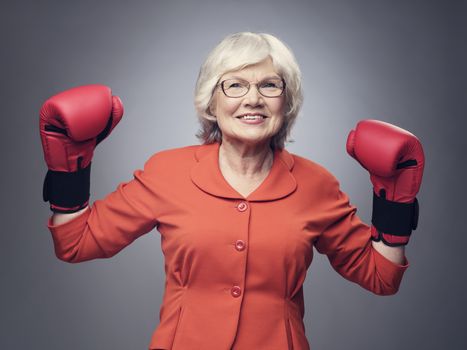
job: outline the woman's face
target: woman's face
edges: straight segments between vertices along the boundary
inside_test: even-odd
[[[211,106],[211,113],[216,117],[218,125],[222,133],[223,142],[225,140],[237,143],[239,142],[251,144],[269,143],[271,139],[280,129],[282,125],[285,100],[285,92],[281,95],[277,97],[266,97],[261,95],[254,84],[259,83],[268,78],[274,77],[280,78],[279,74],[275,71],[271,58],[268,58],[263,61],[254,65],[249,66],[243,69],[226,73],[221,77],[220,82],[227,79],[236,78],[240,78],[250,82],[250,88],[247,94],[241,97],[227,97],[223,92],[220,85],[216,88]],[[263,118],[248,120],[240,117],[246,113],[261,115]]]

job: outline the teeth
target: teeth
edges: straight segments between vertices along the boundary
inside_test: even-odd
[[[243,119],[252,120],[259,119],[263,119],[264,117],[260,115],[246,115],[241,117]]]

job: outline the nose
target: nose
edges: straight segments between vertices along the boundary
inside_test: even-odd
[[[245,106],[255,106],[262,105],[264,104],[263,97],[259,92],[256,85],[252,84],[248,92],[244,97],[243,102]]]

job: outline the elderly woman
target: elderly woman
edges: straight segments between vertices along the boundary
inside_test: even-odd
[[[344,277],[379,295],[396,294],[408,263],[403,252],[411,232],[416,227],[417,209],[416,195],[421,181],[424,161],[421,145],[415,136],[404,130],[383,122],[368,120],[360,122],[348,138],[347,151],[370,172],[374,189],[372,225],[368,226],[360,220],[335,177],[317,163],[288,152],[284,147],[302,103],[300,71],[293,55],[286,45],[272,35],[244,32],[228,36],[212,51],[201,68],[195,91],[195,106],[201,121],[200,144],[157,152],[144,164],[144,170],[135,170],[133,180],[120,184],[115,191],[89,206],[89,184],[91,160],[95,146],[108,136],[124,114],[121,102],[106,86],[93,85],[74,88],[51,97],[42,107],[40,129],[48,171],[44,185],[44,196],[54,213],[48,222],[58,259],[73,263],[99,258],[110,258],[137,238],[156,227],[160,234],[165,261],[166,283],[159,324],[150,340],[149,349],[264,350],[309,349],[303,321],[304,311],[303,283],[313,256],[313,247],[328,257],[333,268]]]

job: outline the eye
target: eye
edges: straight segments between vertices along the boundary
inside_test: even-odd
[[[266,82],[262,84],[262,87],[267,87],[265,88],[271,87],[276,88],[277,86],[277,84],[272,82]]]
[[[282,88],[282,81],[280,80],[275,79],[273,80],[268,80],[260,84],[262,85],[259,85],[263,88],[267,88],[278,89]]]
[[[248,86],[248,82],[245,82],[241,80],[235,79],[231,79],[224,81],[224,88],[227,89],[243,89]]]

